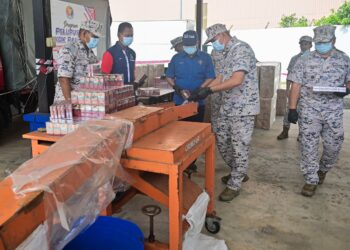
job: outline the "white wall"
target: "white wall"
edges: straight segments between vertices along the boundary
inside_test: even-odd
[[[182,36],[185,31],[189,29],[194,29],[194,22],[187,20],[183,20],[181,21],[135,21],[137,22],[130,21],[133,27],[134,31],[134,39],[133,43],[130,47],[135,50],[136,54],[136,59],[137,63],[145,63],[161,61],[169,61],[175,53],[174,49],[170,50],[171,46],[170,40],[171,40],[178,36]],[[111,45],[114,45],[117,40],[117,32],[118,26],[121,22],[113,22],[111,28]]]
[[[261,61],[278,61],[282,63],[282,79],[284,80],[287,72],[286,68],[287,68],[290,58],[294,55],[300,52],[299,44],[298,44],[300,36],[307,35],[313,37],[313,27],[306,27],[304,28],[280,28],[270,29],[248,30],[232,30],[230,34],[236,35],[238,39],[242,40],[250,44],[254,51],[258,60]],[[341,50],[350,55],[350,29],[343,26],[337,26],[336,33],[337,40],[336,41],[336,47]]]
[[[208,4],[207,20],[209,25],[220,22],[238,29],[252,29],[263,28],[267,25],[271,28],[279,27],[278,23],[283,15],[289,15],[295,13],[299,17],[303,16],[307,17],[309,21],[331,14],[331,9],[336,9],[346,0],[246,0],[242,1],[226,0],[204,0],[203,2]],[[186,19],[195,20],[195,10],[196,0],[133,0],[129,1],[121,0],[109,0],[110,3],[113,20],[118,21],[139,20],[171,20]]]
[[[235,35],[239,39],[249,43],[252,47],[259,61],[277,61],[282,63],[282,80],[285,80],[285,76],[290,58],[300,52],[299,43],[299,38],[304,35],[308,35],[313,37],[313,27],[307,27],[303,28],[280,28],[268,29],[246,30],[231,30],[231,35]],[[136,21],[138,22],[131,22],[134,28],[134,43],[130,46],[137,52],[137,61],[168,61],[175,54],[174,50],[170,50],[171,45],[170,40],[183,34],[183,32],[192,27],[193,21]],[[350,27],[337,26],[336,33],[337,40],[336,47],[341,50],[350,55]],[[111,29],[111,44],[114,44],[117,39],[117,28],[120,22],[113,22]],[[202,40],[205,41],[206,37],[204,31]],[[211,47],[208,48],[210,53]]]

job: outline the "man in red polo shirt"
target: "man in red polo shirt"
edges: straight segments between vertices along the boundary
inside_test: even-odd
[[[118,40],[115,45],[110,48],[105,52],[103,56],[102,61],[101,72],[108,74],[123,74],[124,78],[124,83],[131,84],[135,82],[135,67],[136,55],[135,51],[130,48],[129,47],[133,41],[133,28],[131,24],[127,22],[124,22],[119,25],[118,30]]]

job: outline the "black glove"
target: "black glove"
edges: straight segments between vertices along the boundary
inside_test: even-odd
[[[335,95],[342,98],[349,94],[350,94],[350,88],[346,88],[346,92],[345,93],[341,92],[334,92]]]
[[[200,87],[196,88],[197,89],[191,91],[190,94],[190,98],[189,96],[188,101],[195,101],[199,99],[197,99],[198,93],[201,87]]]
[[[213,94],[213,91],[208,87],[204,87],[202,88],[198,88],[194,91],[193,92],[188,100],[191,101],[197,101],[203,99],[204,99],[211,94]]]
[[[181,91],[184,90],[179,87],[180,86],[175,85],[174,84],[173,89],[174,89],[176,94],[180,96],[182,96],[182,95]]]
[[[297,113],[296,109],[289,109],[288,117],[288,121],[294,124],[296,124],[298,120],[298,111]]]

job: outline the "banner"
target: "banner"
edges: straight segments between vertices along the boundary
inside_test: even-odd
[[[51,0],[51,17],[52,35],[56,40],[56,47],[53,48],[53,54],[54,66],[56,58],[57,59],[59,51],[66,43],[75,42],[79,40],[79,29],[82,22],[89,20],[96,20],[96,13],[94,8],[86,7],[85,6],[56,0]]]

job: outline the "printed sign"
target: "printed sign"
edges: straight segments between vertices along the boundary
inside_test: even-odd
[[[82,22],[89,20],[95,20],[96,16],[95,9],[81,5],[65,2],[57,0],[51,0],[51,17],[52,35],[56,40],[56,47],[53,48],[53,54],[54,64],[55,66],[55,61],[58,57],[58,53],[62,46],[68,43],[78,41],[79,33],[79,29]]]

